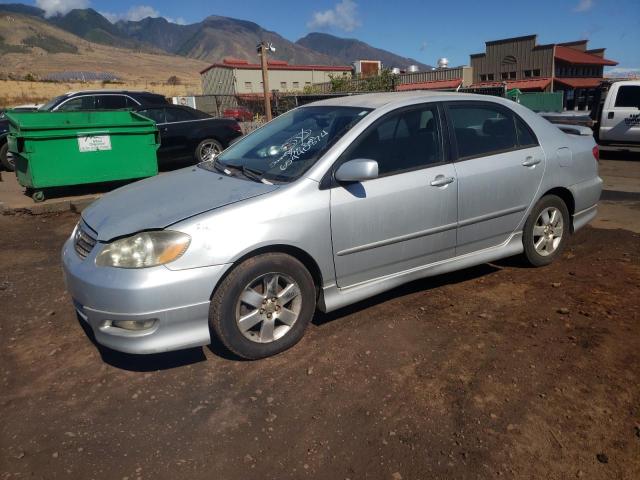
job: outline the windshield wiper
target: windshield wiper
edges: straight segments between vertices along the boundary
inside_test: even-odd
[[[213,166],[219,171],[224,173],[228,175],[231,171],[241,173],[245,177],[251,180],[262,183],[262,173],[259,171],[251,169],[245,166],[238,166],[226,164],[221,162],[217,160],[214,160]]]

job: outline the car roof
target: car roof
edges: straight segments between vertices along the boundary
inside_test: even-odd
[[[493,101],[497,103],[502,103],[498,98],[487,95],[483,95],[453,92],[410,91],[412,92],[391,92],[373,93],[339,96],[317,101],[309,104],[306,106],[345,106],[375,109],[396,104],[418,103],[428,101],[443,101],[461,99],[472,100]]]
[[[124,94],[134,95],[155,96],[159,96],[164,97],[163,95],[151,92],[143,91],[137,91],[117,89],[91,89],[87,90],[71,91],[64,94],[64,95],[69,96],[81,94],[107,94],[111,93]]]

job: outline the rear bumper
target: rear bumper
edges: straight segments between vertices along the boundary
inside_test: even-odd
[[[224,265],[173,271],[163,266],[140,269],[125,269],[95,266],[95,257],[102,245],[97,245],[85,260],[76,253],[70,238],[63,247],[62,260],[66,283],[77,313],[90,327],[98,343],[112,349],[128,353],[140,354],[155,353],[210,344],[208,320],[210,297],[216,285],[228,267]],[[146,330],[128,330],[113,325],[120,320],[153,320],[153,325]]]
[[[592,179],[568,187],[574,197],[575,209],[572,220],[572,226],[574,232],[588,224],[597,214],[597,204],[601,195],[603,186],[603,182],[601,178],[597,176]]]

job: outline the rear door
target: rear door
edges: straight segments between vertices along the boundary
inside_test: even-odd
[[[533,132],[524,121],[507,108],[492,102],[449,102],[447,109],[452,142],[457,158],[455,165],[458,182],[458,226],[456,255],[461,255],[501,244],[506,241],[522,221],[540,186],[545,166],[545,156]]]
[[[634,85],[614,84],[611,89],[604,106],[601,118],[599,137],[604,142],[628,144],[640,144],[640,84]]]
[[[331,228],[337,284],[342,288],[405,271],[451,257],[455,252],[457,204],[457,184],[453,165],[446,161],[440,118],[437,107],[430,103],[392,112],[374,123],[347,149],[333,168],[347,161],[362,158],[376,160],[380,169],[378,178],[359,183],[333,184],[331,191]]]
[[[164,154],[168,159],[173,160],[183,159],[187,157],[192,158],[194,153],[190,140],[194,117],[189,111],[176,107],[165,107],[165,123],[158,125],[161,136],[161,143]]]

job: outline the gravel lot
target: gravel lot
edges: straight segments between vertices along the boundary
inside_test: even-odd
[[[255,362],[238,361],[217,346],[151,357],[133,357],[100,350],[86,336],[65,292],[59,261],[59,249],[78,217],[69,213],[49,216],[0,216],[2,247],[0,254],[0,407],[0,478],[165,479],[417,479],[450,478],[639,479],[640,469],[640,235],[626,230],[587,228],[572,238],[563,258],[549,268],[529,269],[512,259],[414,283],[330,315],[318,315],[300,345],[276,357]],[[630,207],[631,216],[640,213],[638,205]]]

